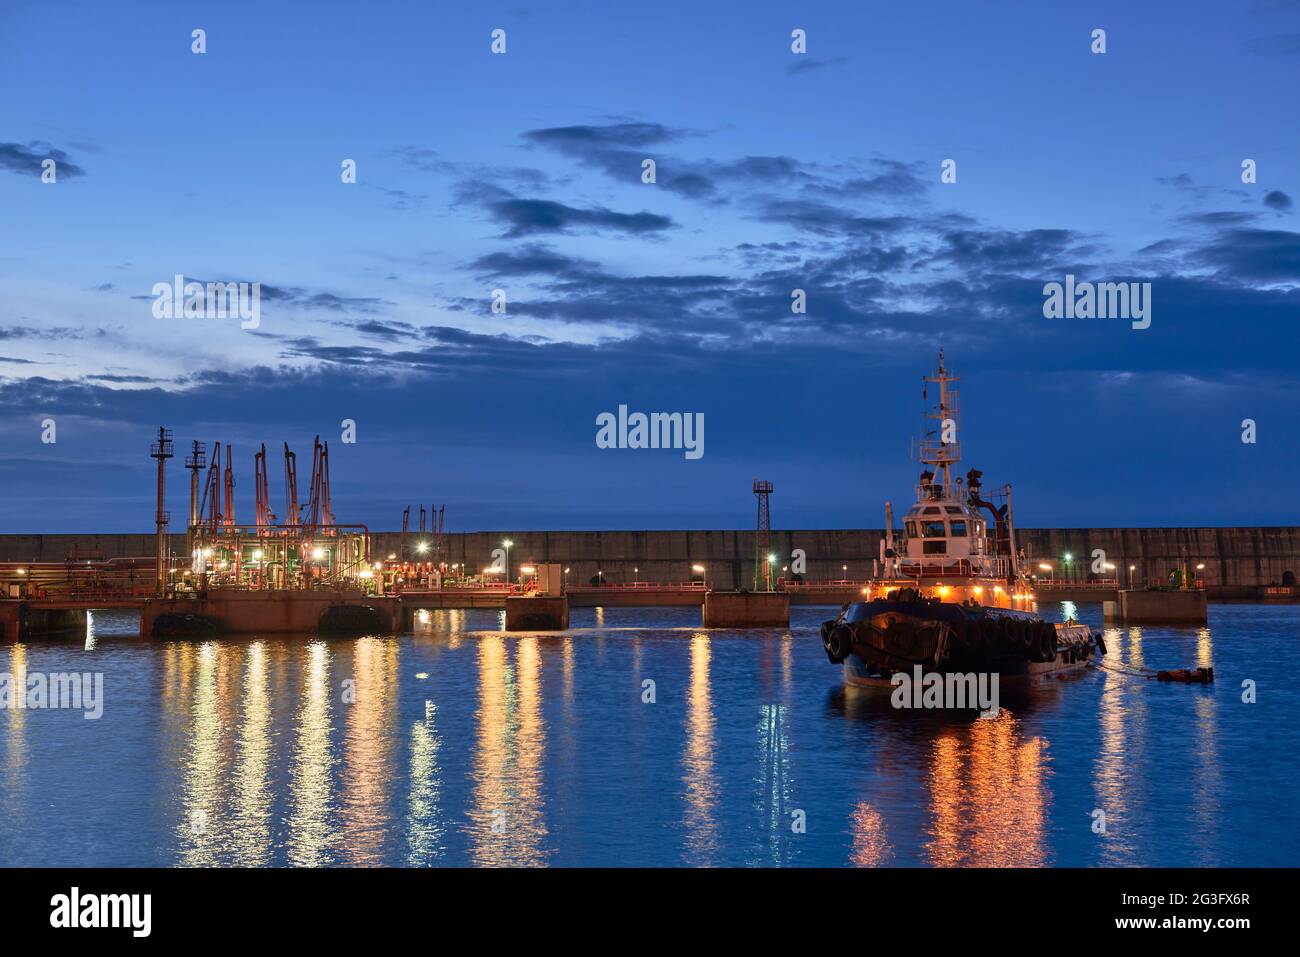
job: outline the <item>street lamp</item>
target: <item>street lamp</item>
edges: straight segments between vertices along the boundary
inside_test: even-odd
[[[512,540],[506,538],[502,543],[505,550],[505,581],[509,582],[509,551],[513,544]]]
[[[1136,566],[1132,564],[1128,565],[1129,575],[1129,579],[1128,584],[1130,591],[1133,587],[1134,583],[1134,574]]]

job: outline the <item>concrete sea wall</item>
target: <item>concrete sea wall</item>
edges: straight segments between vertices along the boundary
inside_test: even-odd
[[[1214,597],[1248,597],[1258,585],[1293,583],[1300,574],[1300,526],[1217,528],[1093,528],[1019,529],[1018,538],[1033,564],[1048,560],[1061,576],[1066,553],[1072,555],[1070,577],[1087,577],[1094,550],[1101,549],[1122,581],[1128,586],[1128,566],[1133,565],[1132,583],[1163,582],[1185,555],[1191,566],[1206,565],[1199,574]],[[447,561],[478,571],[487,566],[505,538],[514,541],[509,553],[512,572],[524,563],[558,562],[569,568],[568,583],[584,585],[599,573],[606,582],[679,582],[691,579],[693,565],[703,565],[708,582],[721,590],[753,586],[754,532],[726,530],[629,531],[503,531],[449,533]],[[780,530],[772,532],[771,549],[778,557],[778,567],[789,564],[793,550],[802,548],[807,560],[806,580],[861,579],[870,576],[883,531],[878,529]],[[0,561],[61,562],[73,554],[82,558],[144,556],[153,554],[153,537],[150,533],[93,535],[0,535]],[[372,559],[383,560],[399,551],[400,532],[375,532],[372,539]],[[177,555],[184,550],[184,535],[172,535],[172,548]],[[408,544],[423,538],[412,532]]]

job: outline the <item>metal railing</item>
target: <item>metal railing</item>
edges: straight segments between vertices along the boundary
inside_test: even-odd
[[[1094,579],[1090,580],[1072,579],[1052,579],[1038,578],[1034,580],[1034,587],[1051,589],[1098,590],[1117,590],[1120,586],[1118,579]]]
[[[575,593],[605,593],[618,591],[692,592],[709,590],[711,586],[706,581],[676,582],[664,583],[635,581],[633,582],[611,583],[600,585],[572,585],[564,587],[566,592]]]
[[[815,581],[778,579],[776,585],[777,591],[798,592],[841,591],[851,590],[859,591],[869,586],[871,582],[844,579],[838,580],[819,580]]]

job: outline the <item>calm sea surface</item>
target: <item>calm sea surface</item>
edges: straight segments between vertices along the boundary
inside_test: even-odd
[[[88,640],[0,645],[0,673],[103,672],[103,718],[86,721],[78,710],[0,710],[0,865],[1246,865],[1300,865],[1300,689],[1300,606],[1212,605],[1207,629],[1107,629],[1108,663],[1154,668],[1214,666],[1218,683],[1208,687],[1164,684],[1097,669],[1008,707],[995,719],[894,711],[880,695],[848,689],[821,649],[816,627],[833,609],[795,607],[789,631],[701,631],[699,609],[578,609],[565,637],[505,634],[496,611],[434,612],[411,633],[392,639],[244,638],[190,643],[141,641],[134,614],[95,613]],[[1079,605],[1078,617],[1100,628],[1100,605]],[[1257,702],[1243,704],[1243,680],[1255,682]]]

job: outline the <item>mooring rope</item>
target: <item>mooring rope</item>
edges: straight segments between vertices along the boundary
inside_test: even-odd
[[[1145,669],[1137,669],[1122,667],[1114,667],[1107,664],[1103,661],[1099,661],[1098,665],[1101,669],[1128,676],[1143,678],[1149,680],[1155,680],[1157,672]]]

